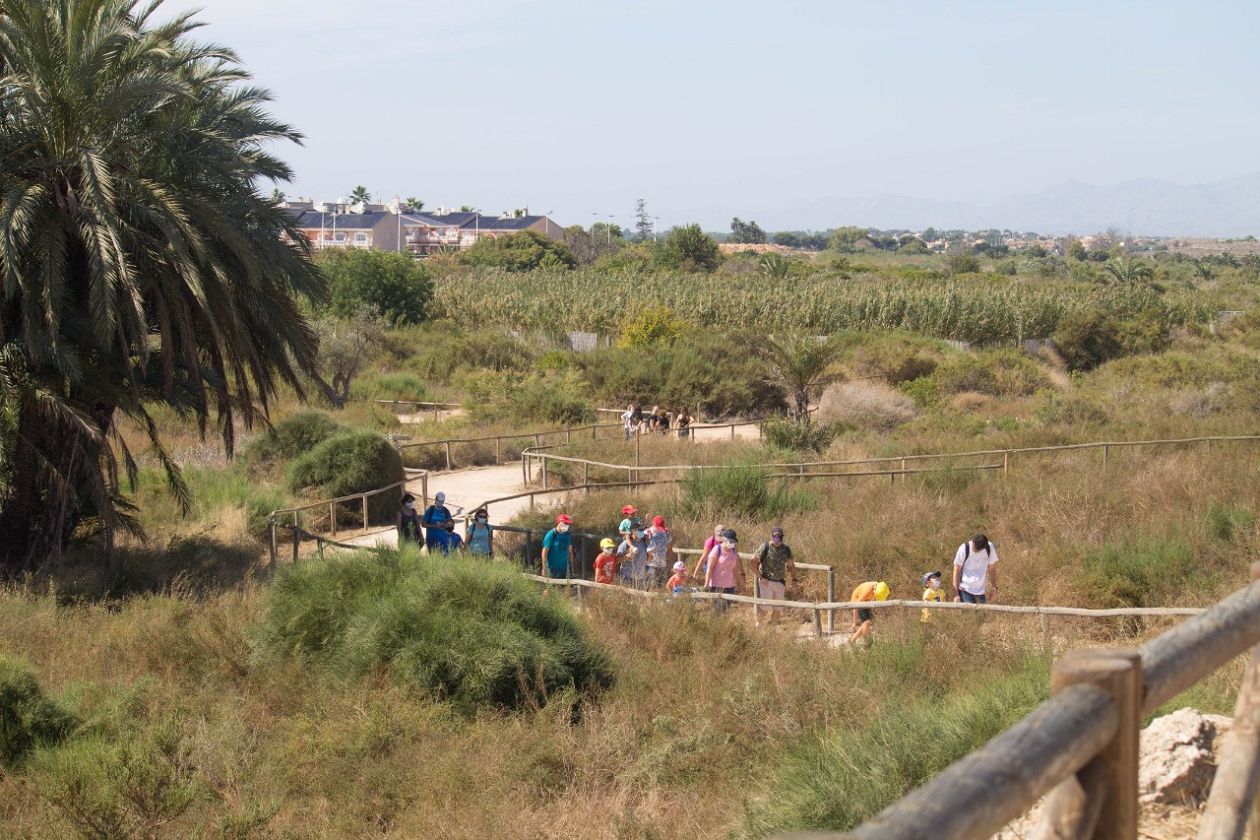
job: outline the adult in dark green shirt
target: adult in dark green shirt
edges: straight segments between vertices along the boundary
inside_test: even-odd
[[[557,517],[555,527],[545,534],[542,545],[542,576],[560,579],[568,577],[572,555],[572,538],[569,530],[572,524],[571,518],[564,513]]]
[[[797,583],[796,570],[791,549],[783,540],[784,534],[782,527],[774,527],[771,532],[770,540],[759,547],[754,554],[754,560],[759,578],[758,586],[761,599],[784,600],[786,596],[786,580],[789,573],[794,589]],[[769,623],[777,623],[781,613],[781,608],[773,606],[757,607],[759,618],[768,613]]]

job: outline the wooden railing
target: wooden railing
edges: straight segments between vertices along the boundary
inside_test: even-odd
[[[532,432],[457,438],[401,443],[395,445],[401,454],[410,449],[441,447],[444,453],[446,470],[452,470],[454,465],[453,447],[460,445],[493,442],[495,447],[494,460],[495,465],[503,463],[504,443],[516,443],[532,440],[534,449],[542,448],[542,439],[554,436],[562,436],[563,440],[558,445],[571,443],[575,436],[582,437],[589,433],[592,440],[597,439],[601,429],[621,429],[620,424],[589,424],[583,426]]]
[[[1260,435],[1223,435],[1187,438],[1092,442],[1049,446],[902,455],[871,458],[804,462],[768,462],[755,466],[776,471],[769,476],[776,478],[805,478],[887,476],[893,480],[900,476],[935,471],[931,469],[911,468],[912,464],[945,462],[950,469],[960,471],[1001,471],[1006,476],[1017,457],[1041,454],[1067,454],[1092,450],[1100,453],[1100,468],[1107,471],[1112,449],[1160,446],[1186,446],[1200,444],[1209,449],[1213,443],[1241,442],[1250,444],[1260,442]],[[583,485],[589,484],[590,469],[594,468],[627,473],[627,482],[653,483],[642,479],[643,474],[677,473],[688,474],[694,471],[733,469],[744,465],[726,464],[684,464],[648,466],[610,463],[558,455],[532,448],[523,453],[529,483],[537,472],[546,488],[548,481],[547,462],[580,464],[584,471]],[[844,468],[885,465],[891,468],[860,471]],[[967,459],[985,459],[986,463],[974,464],[956,463]]]
[[[1074,650],[1054,664],[1051,698],[1022,720],[851,832],[828,834],[816,832],[781,836],[815,840],[908,840],[925,836],[925,826],[938,840],[978,840],[989,837],[1049,793],[1038,834],[1042,838],[1096,838],[1100,840],[1135,840],[1138,836],[1138,739],[1141,720],[1239,655],[1252,651],[1236,704],[1235,723],[1227,735],[1198,834],[1200,840],[1240,840],[1249,824],[1260,829],[1256,798],[1260,769],[1260,645],[1260,564],[1252,567],[1252,584],[1137,649]]]

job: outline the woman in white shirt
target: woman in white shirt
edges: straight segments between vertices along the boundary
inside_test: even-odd
[[[953,584],[956,591],[955,602],[984,604],[997,590],[997,571],[995,567],[998,560],[995,547],[984,534],[978,534],[958,547],[954,560]]]

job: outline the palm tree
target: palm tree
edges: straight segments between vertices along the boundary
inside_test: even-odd
[[[807,335],[790,335],[762,338],[760,345],[760,355],[769,365],[778,383],[784,386],[793,402],[795,419],[799,423],[808,423],[810,401],[820,395],[825,386],[839,379],[841,374],[831,369],[839,354],[839,346],[835,341]]]
[[[1215,274],[1213,266],[1208,262],[1201,260],[1197,260],[1192,263],[1192,267],[1202,282],[1209,282],[1214,278]]]
[[[349,199],[351,204],[365,204],[369,202],[371,198],[371,194],[365,187],[361,185],[354,188],[350,195]]]
[[[266,150],[274,141],[299,141],[300,134],[265,113],[266,92],[251,85],[235,54],[225,48],[194,42],[191,14],[158,25],[152,20],[160,1],[137,8],[136,0],[6,0],[0,24],[0,60],[7,72],[0,90],[0,483],[0,568],[30,567],[36,559],[56,559],[77,523],[94,522],[109,555],[117,529],[134,527],[118,474],[123,470],[133,482],[138,468],[117,423],[125,415],[140,425],[185,510],[191,501],[179,470],[164,448],[149,407],[160,402],[195,420],[203,436],[212,419],[230,457],[238,419],[248,426],[261,419],[281,382],[302,393],[305,374],[316,377],[316,341],[297,300],[323,297],[323,282],[310,260],[300,236],[257,183],[288,181],[291,171]]]
[[[1153,275],[1153,268],[1146,262],[1137,258],[1125,257],[1118,257],[1107,262],[1104,266],[1104,271],[1110,275],[1116,283],[1123,285],[1134,285],[1144,280],[1149,280]]]
[[[403,201],[405,209],[409,212],[418,212],[423,209],[425,202],[417,198],[409,197]]]
[[[780,280],[787,277],[791,269],[791,262],[781,254],[774,252],[767,252],[759,257],[758,264],[760,271],[765,278]]]
[[[281,204],[285,202],[287,198],[286,194],[278,188],[273,188],[271,195],[271,200],[273,204]]]

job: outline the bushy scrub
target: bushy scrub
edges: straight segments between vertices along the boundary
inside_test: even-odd
[[[1005,349],[963,354],[947,359],[935,371],[932,376],[940,392],[948,394],[973,391],[999,397],[1027,396],[1051,385],[1048,376],[1035,360],[1016,350]]]
[[[526,371],[532,366],[534,351],[527,343],[505,330],[478,327],[474,311],[470,315],[473,326],[464,328],[446,320],[429,323],[415,328],[390,332],[385,336],[385,347],[394,361],[422,380],[449,384],[461,371],[477,369]]]
[[[688,322],[666,307],[658,306],[651,306],[629,313],[621,328],[618,343],[620,347],[639,347],[670,342],[682,335],[690,329],[694,329],[695,325]]]
[[[462,382],[468,395],[464,403],[470,417],[478,421],[501,421],[516,425],[531,422],[570,426],[591,422],[595,417],[584,380],[577,371],[561,371],[541,371],[527,376],[511,371],[498,372],[484,371],[469,374]]]
[[[1170,603],[1192,603],[1196,592],[1214,590],[1220,570],[1199,552],[1193,551],[1187,543],[1178,539],[1107,543],[1091,551],[1083,558],[1082,573],[1085,591],[1089,592],[1091,604],[1101,608],[1158,606]]]
[[[375,373],[360,377],[354,382],[351,391],[355,396],[364,399],[378,399],[413,400],[426,401],[428,396],[424,383],[415,373],[404,371],[393,371],[386,373]]]
[[[805,490],[789,487],[785,481],[769,479],[766,469],[752,464],[734,464],[725,467],[692,470],[681,482],[680,512],[686,517],[698,519],[709,519],[731,516],[749,519],[766,519],[814,509],[817,505],[817,497]]]
[[[287,483],[292,492],[317,490],[323,496],[338,497],[380,488],[404,480],[404,471],[399,453],[384,437],[368,432],[344,432],[327,439],[293,462],[288,470]],[[369,498],[369,516],[373,522],[391,522],[397,513],[398,495],[382,493]]]
[[[828,423],[799,423],[783,418],[767,421],[762,426],[764,439],[769,445],[788,451],[821,453],[826,450],[839,432],[841,427]]]
[[[706,418],[730,416],[737,414],[756,416],[781,411],[785,408],[783,389],[773,382],[765,363],[748,350],[757,337],[746,334],[726,334],[716,329],[696,329],[669,343],[647,346],[607,348],[575,356],[574,362],[583,373],[594,398],[602,404],[624,407],[631,400],[646,406],[661,405],[672,411],[685,407],[693,412],[699,405]]]
[[[21,761],[36,747],[58,743],[68,736],[77,724],[75,718],[45,695],[32,672],[23,665],[6,657],[0,657],[0,763],[11,766]]]
[[[885,384],[874,382],[840,382],[830,386],[823,392],[817,418],[824,423],[842,423],[853,427],[888,432],[913,419],[917,414],[916,402],[904,393]]]
[[[342,430],[341,426],[324,412],[308,410],[295,413],[275,424],[262,435],[250,443],[246,450],[246,460],[252,464],[261,464],[288,461],[305,453]]]
[[[383,550],[373,556],[353,555],[291,568],[279,574],[262,619],[254,631],[254,650],[262,662],[291,659],[324,665],[337,674],[359,675],[385,668],[396,678],[470,713],[485,707],[512,708],[544,704],[560,691],[590,693],[611,686],[614,676],[612,660],[585,632],[561,596],[543,597],[534,585],[509,567],[454,558],[439,564],[410,553]]]
[[[435,288],[426,268],[409,255],[361,249],[333,249],[319,252],[318,266],[328,279],[330,311],[342,317],[350,317],[366,306],[389,323],[396,325],[418,324],[424,320]]]
[[[1078,310],[1065,313],[1053,335],[1054,346],[1070,370],[1089,370],[1111,359],[1130,354],[1155,352],[1168,347],[1170,333],[1166,320],[1159,317],[1142,316],[1125,320],[1113,314],[1090,310]]]
[[[1251,510],[1215,503],[1209,507],[1207,518],[1208,531],[1214,537],[1224,542],[1233,542],[1255,532],[1255,515]]]

